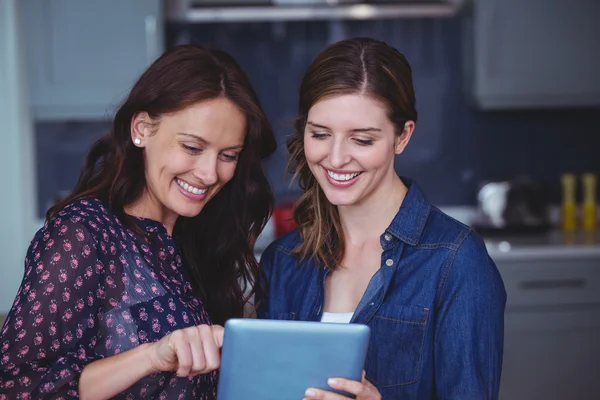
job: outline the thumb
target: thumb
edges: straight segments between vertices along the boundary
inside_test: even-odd
[[[218,325],[212,325],[211,328],[214,340],[218,347],[218,348],[222,348],[223,342],[224,333],[224,329],[222,326]]]

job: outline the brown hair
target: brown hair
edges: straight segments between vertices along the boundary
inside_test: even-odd
[[[309,110],[317,102],[329,97],[350,94],[357,94],[371,97],[386,106],[389,118],[396,128],[398,135],[402,132],[407,121],[416,121],[415,97],[412,81],[412,70],[404,55],[385,43],[369,38],[353,38],[334,43],[319,53],[308,68],[302,80],[299,92],[299,114],[295,123],[295,131],[287,143],[290,158],[288,167],[298,179],[300,187],[304,192],[295,205],[294,216],[302,237],[302,242],[294,251],[303,258],[310,256],[320,259],[331,270],[341,263],[345,251],[344,238],[337,208],[329,202],[308,167],[304,152],[304,132]]]
[[[47,218],[51,219],[66,205],[76,199],[93,196],[105,201],[125,224],[139,232],[131,218],[124,212],[124,207],[136,201],[142,194],[146,186],[143,150],[133,145],[130,134],[130,127],[133,116],[139,112],[146,112],[154,119],[166,113],[174,112],[206,100],[224,97],[236,104],[245,116],[247,129],[244,143],[233,178],[206,205],[199,215],[191,218],[179,217],[174,228],[173,235],[182,251],[184,265],[197,295],[201,297],[212,320],[221,325],[229,318],[242,316],[244,306],[253,291],[246,295],[246,285],[257,281],[259,270],[253,251],[255,241],[265,225],[272,211],[274,197],[262,167],[261,161],[276,150],[276,142],[271,128],[248,78],[233,58],[224,52],[195,45],[185,45],[172,48],[156,60],[139,78],[126,99],[117,111],[110,132],[92,146],[76,186],[70,195],[48,211]]]

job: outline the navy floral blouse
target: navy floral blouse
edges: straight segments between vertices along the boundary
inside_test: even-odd
[[[143,343],[158,341],[168,333],[188,326],[211,323],[203,304],[193,294],[190,281],[183,269],[181,255],[173,239],[161,223],[148,219],[134,218],[141,229],[149,233],[155,243],[125,227],[107,205],[96,199],[75,201],[63,209],[59,215],[38,231],[30,245],[25,261],[25,274],[13,306],[0,333],[0,400],[15,399],[77,399],[80,373],[86,364],[133,348]],[[178,378],[174,372],[162,372],[142,379],[114,398],[121,399],[216,399],[217,372],[189,378]]]

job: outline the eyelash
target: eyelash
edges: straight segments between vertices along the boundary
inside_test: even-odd
[[[357,144],[361,146],[368,146],[372,145],[374,141],[369,139],[354,139]],[[312,132],[312,138],[314,138],[318,140],[323,140],[328,134]]]
[[[203,149],[201,149],[190,146],[183,144],[182,145],[182,146],[184,149],[185,150],[192,154],[197,154],[201,153]]]
[[[202,153],[203,149],[201,149],[197,148],[183,144],[182,143],[182,147],[188,152],[195,155]],[[221,156],[224,162],[234,162],[238,160],[238,154],[234,155],[222,154]]]
[[[224,160],[224,161],[229,162],[236,162],[238,159],[238,155],[232,156],[233,155],[223,154],[222,156]]]
[[[373,140],[367,139],[355,139],[355,140],[359,145],[364,146],[369,146],[373,144]]]

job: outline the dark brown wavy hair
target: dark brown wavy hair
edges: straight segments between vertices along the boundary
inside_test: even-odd
[[[259,267],[253,253],[254,244],[272,212],[273,198],[271,187],[262,168],[262,160],[275,151],[276,143],[272,130],[248,78],[234,59],[224,52],[195,45],[182,45],[168,50],[141,75],[116,113],[110,132],[95,143],[89,152],[83,169],[72,193],[48,211],[47,218],[51,219],[64,207],[74,200],[86,197],[96,197],[108,203],[111,208],[126,225],[139,232],[130,216],[125,213],[124,207],[133,203],[141,196],[146,186],[143,149],[133,146],[129,129],[133,116],[139,112],[146,112],[153,118],[158,118],[163,114],[177,111],[206,100],[224,97],[236,104],[245,116],[247,129],[244,143],[233,178],[207,203],[200,214],[193,218],[179,217],[174,227],[173,236],[182,250],[184,265],[196,293],[203,301],[211,318],[215,323],[222,324],[229,318],[242,316],[244,305],[254,292],[246,286],[258,281]]]
[[[388,118],[394,124],[397,134],[401,134],[407,121],[411,120],[416,122],[417,118],[411,68],[405,56],[386,43],[369,38],[354,38],[336,42],[319,53],[308,68],[302,80],[299,92],[299,109],[295,124],[295,131],[288,141],[289,162],[288,167],[293,173],[304,193],[295,205],[294,216],[302,237],[302,242],[294,251],[303,258],[310,256],[321,260],[331,270],[341,263],[345,250],[344,237],[337,208],[329,202],[309,168],[304,152],[304,136],[308,113],[313,105],[323,99],[346,94],[358,94],[371,97],[387,107]]]

